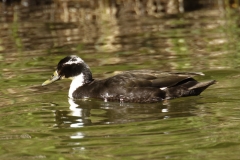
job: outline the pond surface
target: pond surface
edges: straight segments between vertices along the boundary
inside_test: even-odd
[[[28,13],[24,10],[15,9],[12,14],[6,15],[1,19],[0,23],[0,111],[1,117],[0,126],[0,159],[14,160],[23,159],[51,159],[55,160],[76,159],[97,159],[101,160],[116,159],[238,159],[240,155],[239,149],[240,145],[240,109],[239,105],[240,73],[239,69],[240,63],[239,54],[240,49],[239,26],[238,22],[239,16],[234,10],[204,9],[175,16],[166,15],[161,17],[147,16],[130,16],[124,19],[114,17],[109,14],[100,15],[97,20],[65,18],[67,13],[56,10],[53,6],[42,8],[44,11],[35,10]],[[45,87],[40,86],[43,82],[50,77],[60,59],[70,54],[76,54],[86,61],[96,78],[104,78],[110,76],[116,71],[139,69],[150,69],[168,71],[202,71],[206,76],[197,78],[201,81],[215,79],[218,83],[210,87],[199,96],[176,99],[165,102],[146,104],[107,102],[92,99],[86,100],[72,101],[67,98],[70,81],[63,80]],[[78,11],[70,10],[73,15]],[[47,18],[48,13],[53,17]]]

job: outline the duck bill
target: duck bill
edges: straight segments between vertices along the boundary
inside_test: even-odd
[[[53,74],[53,75],[50,79],[46,80],[43,84],[42,82],[42,86],[44,86],[52,83],[60,79],[60,77],[57,72],[56,70]]]

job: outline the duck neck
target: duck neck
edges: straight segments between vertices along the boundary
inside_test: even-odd
[[[81,74],[72,78],[72,81],[70,87],[68,96],[71,98],[73,98],[73,96],[72,96],[74,91],[78,88],[84,85],[85,84],[84,75],[82,72]]]
[[[78,76],[74,76],[70,79],[72,79],[72,82],[70,86],[69,93],[70,94],[68,94],[70,98],[73,98],[73,94],[76,89],[82,86],[87,83],[89,83],[93,81],[92,76],[92,74],[88,66],[85,63],[85,67],[82,70],[81,74],[77,75]]]

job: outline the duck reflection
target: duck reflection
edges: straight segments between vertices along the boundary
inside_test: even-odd
[[[106,102],[98,101],[89,99],[85,100],[79,100],[75,101],[70,98],[68,101],[70,105],[69,110],[60,110],[56,111],[56,118],[57,126],[63,128],[77,128],[85,126],[95,125],[118,124],[133,122],[147,121],[151,120],[172,118],[193,116],[197,114],[196,101],[192,101],[191,98],[186,98],[184,102],[184,98],[176,101],[175,100],[167,102],[161,103],[144,104],[134,103],[128,103]]]

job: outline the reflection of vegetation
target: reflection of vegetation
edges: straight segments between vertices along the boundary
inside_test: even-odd
[[[22,159],[123,159],[191,159],[221,159],[223,154],[230,159],[239,158],[239,146],[238,142],[239,124],[239,72],[237,68],[240,64],[239,54],[240,50],[239,25],[239,16],[235,8],[239,7],[236,0],[227,5],[229,1],[223,0],[223,6],[219,9],[201,10],[168,16],[164,3],[149,3],[161,1],[148,1],[148,5],[143,5],[146,1],[115,1],[102,1],[101,7],[97,5],[100,1],[61,1],[55,0],[52,5],[34,6],[24,7],[20,5],[11,12],[12,6],[5,6],[7,13],[1,16],[0,37],[0,72],[1,86],[0,90],[1,130],[1,144],[0,153],[7,159]],[[40,86],[42,82],[50,76],[58,61],[64,56],[69,54],[77,54],[85,60],[92,69],[96,78],[107,76],[115,71],[137,69],[176,70],[185,70],[204,71],[208,77],[197,77],[201,79],[216,79],[219,83],[213,86],[201,96],[170,101],[169,106],[165,106],[160,103],[137,107],[131,104],[119,108],[113,104],[88,102],[77,108],[89,111],[81,116],[72,115],[67,100],[67,93],[70,81],[66,80],[52,85],[46,88]],[[83,128],[71,128],[70,125],[78,122],[83,119]],[[164,114],[161,109],[169,109]]]
[[[14,19],[12,27],[12,35],[15,42],[16,46],[18,50],[18,51],[22,52],[21,51],[23,47],[22,42],[22,37],[19,36],[19,23],[18,16],[18,12],[16,12],[18,11],[14,12],[14,16],[13,21]]]
[[[32,49],[44,49],[52,54],[56,53],[81,54],[97,52],[97,53],[106,52],[116,52],[117,58],[109,57],[109,62],[105,62],[100,64],[110,64],[126,62],[136,62],[135,59],[130,59],[131,55],[137,55],[139,61],[150,56],[154,57],[153,61],[168,57],[173,58],[171,69],[191,68],[196,65],[195,57],[199,56],[201,60],[200,67],[215,67],[220,64],[230,65],[223,62],[215,61],[209,57],[219,54],[224,54],[238,49],[237,45],[233,48],[235,39],[238,38],[236,33],[238,25],[236,20],[234,14],[227,14],[232,11],[232,8],[236,8],[238,0],[233,2],[229,5],[227,1],[221,1],[225,3],[219,3],[219,7],[225,7],[222,13],[226,15],[224,21],[221,13],[218,16],[219,23],[211,24],[211,18],[217,19],[216,13],[209,11],[202,13],[202,17],[194,13],[170,17],[163,14],[157,16],[150,12],[150,8],[156,12],[162,13],[168,11],[160,8],[168,7],[170,3],[177,6],[182,6],[173,0],[167,4],[161,1],[155,3],[148,1],[149,2],[138,1],[99,1],[91,3],[87,1],[53,1],[57,6],[50,8],[51,11],[42,12],[38,10],[26,10],[26,8],[22,10],[13,10],[14,16],[12,31],[15,43],[18,49],[22,50],[23,48]],[[39,16],[43,21],[47,21],[45,28],[33,23],[25,23],[26,28],[22,27],[20,31],[18,23],[22,21],[35,21]],[[0,50],[4,48],[7,53],[11,48],[1,45]],[[221,30],[223,23],[228,24],[226,29]],[[185,1],[187,7],[195,4],[190,5],[190,1]],[[177,58],[187,59],[178,63]],[[227,35],[228,39],[220,32],[224,32]],[[212,37],[211,34],[213,34],[219,37]],[[23,13],[29,13],[28,17]],[[195,20],[192,17],[200,17]],[[41,3],[47,5],[50,3]],[[235,65],[239,65],[237,61]],[[30,33],[31,28],[34,28]],[[157,64],[157,61],[152,63]],[[110,60],[117,60],[112,62]]]
[[[4,50],[4,46],[2,44],[2,39],[0,39],[0,52]]]
[[[181,27],[186,25],[186,21],[185,23],[184,20],[181,19],[177,21],[173,21],[172,24],[176,29],[172,30],[170,30],[169,35],[170,39],[169,42],[171,47],[169,47],[170,52],[172,56],[175,56],[181,59],[185,59],[184,58],[189,56],[189,50],[187,42],[187,37],[184,37],[185,31],[184,29],[181,29]],[[188,57],[187,60],[179,61],[177,61],[177,63],[172,62],[173,67],[177,69],[182,69],[189,68],[190,66],[189,62],[190,64]],[[180,27],[180,29],[177,28]]]
[[[240,63],[239,54],[240,56],[240,43],[238,39],[239,39],[239,35],[240,31],[239,26],[239,17],[235,15],[239,13],[237,12],[239,11],[233,10],[229,7],[232,7],[228,5],[226,7],[226,11],[224,17],[225,15],[226,20],[225,24],[222,29],[223,29],[223,31],[226,35],[226,41],[227,41],[229,45],[226,46],[229,53],[232,53],[228,56],[232,61],[232,66],[237,68]]]

